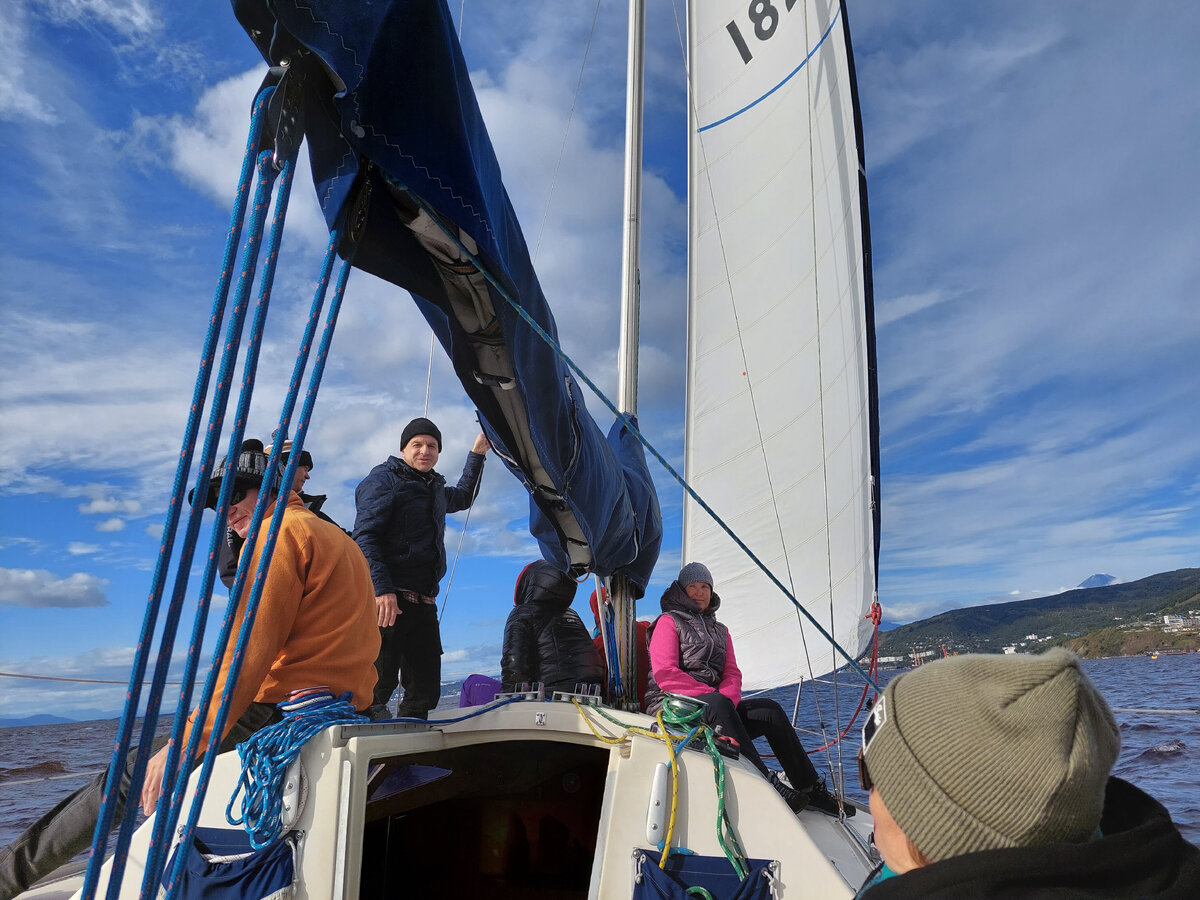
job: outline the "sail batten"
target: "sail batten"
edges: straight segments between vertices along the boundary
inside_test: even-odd
[[[744,13],[721,4],[692,2],[688,22],[691,132],[689,143],[689,290],[686,464],[688,481],[778,581],[853,656],[864,650],[873,628],[865,617],[875,596],[877,447],[869,265],[859,132],[844,9],[836,0],[805,0],[752,22],[757,6]],[[694,501],[685,502],[684,558],[706,562],[718,581],[723,617],[735,635],[747,688],[770,687],[828,671],[845,662],[752,559]]]

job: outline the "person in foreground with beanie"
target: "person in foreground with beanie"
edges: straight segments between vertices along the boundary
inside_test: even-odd
[[[230,687],[231,699],[218,753],[229,752],[259,729],[283,719],[277,705],[293,691],[324,685],[336,696],[348,692],[360,713],[370,709],[378,641],[370,573],[361,553],[341,528],[323,521],[304,507],[297,493],[288,492],[281,524],[237,682]],[[57,805],[6,848],[0,850],[0,900],[9,900],[90,845],[102,802],[107,771]],[[268,534],[280,472],[268,473],[268,458],[260,441],[246,440],[232,466],[221,460],[210,480],[208,493],[194,501],[215,510],[224,478],[234,478],[225,524],[245,541],[260,491],[268,492],[268,504],[248,567],[252,579]],[[213,705],[202,722],[192,713],[182,739],[185,747],[193,729],[201,728],[200,747],[206,746],[226,684],[236,641],[231,640],[219,667]],[[140,804],[147,815],[156,807],[165,771],[167,749],[165,736],[154,743],[157,751],[147,762]],[[136,754],[131,751],[119,782],[119,802],[114,827],[122,820],[127,806]],[[237,635],[245,614],[244,598],[249,596],[248,580],[234,620],[232,635]]]
[[[651,671],[645,698],[646,713],[655,716],[669,693],[695,698],[705,704],[704,721],[735,742],[739,750],[770,782],[795,813],[810,807],[837,817],[842,807],[838,799],[829,793],[802,746],[791,723],[778,703],[768,698],[741,699],[742,677],[735,658],[732,639],[727,627],[717,621],[715,614],[722,600],[713,590],[713,578],[706,566],[695,562],[685,565],[661,598],[662,614],[651,627],[649,649]],[[763,763],[752,741],[764,736],[791,783],[790,787]],[[854,816],[855,807],[845,805],[845,816]]]
[[[378,676],[371,715],[376,719],[388,718],[391,695],[401,682],[404,694],[398,708],[398,717],[425,719],[439,701],[442,647],[435,599],[447,568],[444,538],[446,514],[470,508],[478,491],[486,452],[491,446],[482,432],[475,440],[457,485],[450,487],[435,469],[442,447],[442,433],[431,420],[422,417],[411,420],[402,431],[400,457],[392,456],[372,469],[355,490],[356,518],[352,535],[370,565],[381,645],[376,665]]]
[[[875,843],[884,861],[857,893],[864,900],[899,898],[1200,898],[1200,849],[1184,841],[1164,807],[1133,785],[1109,775],[1120,748],[1119,731],[1109,707],[1070,652],[1059,647],[1040,655],[965,655],[931,662],[891,681],[864,726],[858,774],[869,793]]]

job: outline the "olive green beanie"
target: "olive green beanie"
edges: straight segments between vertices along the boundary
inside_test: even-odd
[[[896,824],[931,862],[982,850],[1082,841],[1092,837],[1100,822],[1107,779],[1120,749],[1119,732],[1111,711],[1072,653],[1060,648],[1038,655],[962,655],[926,664],[891,681],[884,692],[882,720],[869,742],[865,757],[868,773]]]

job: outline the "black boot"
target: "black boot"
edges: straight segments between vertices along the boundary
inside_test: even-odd
[[[827,790],[824,779],[820,779],[808,792],[808,804],[813,808],[835,817],[839,816],[839,812],[844,809],[847,818],[855,816],[856,808],[850,804],[840,804],[837,798]]]
[[[800,813],[809,803],[809,795],[792,787],[782,780],[777,772],[771,771],[769,775],[768,780],[794,813]]]

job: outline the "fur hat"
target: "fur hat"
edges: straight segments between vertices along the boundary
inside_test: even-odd
[[[433,437],[437,442],[439,454],[442,449],[442,439],[441,432],[433,422],[427,418],[419,417],[410,421],[403,429],[400,446],[402,451],[414,437],[420,435],[427,435]]]
[[[681,587],[686,588],[690,583],[700,582],[707,583],[711,588],[713,585],[713,580],[709,570],[704,564],[693,562],[683,566],[679,573],[677,580]]]
[[[983,850],[1085,841],[1095,833],[1101,818],[1106,784],[1120,747],[1119,731],[1108,705],[1069,651],[1058,647],[1040,655],[964,655],[928,663],[891,681],[873,714],[875,729],[866,742],[865,761],[869,775],[896,824],[931,862]]]
[[[268,457],[260,440],[248,439],[243,442],[233,473],[235,478],[235,483],[251,487],[259,487],[263,482],[267,471]],[[205,506],[215,510],[223,478],[228,474],[227,460],[223,457],[216,467],[210,481]],[[192,502],[194,491],[189,491],[188,500]]]

